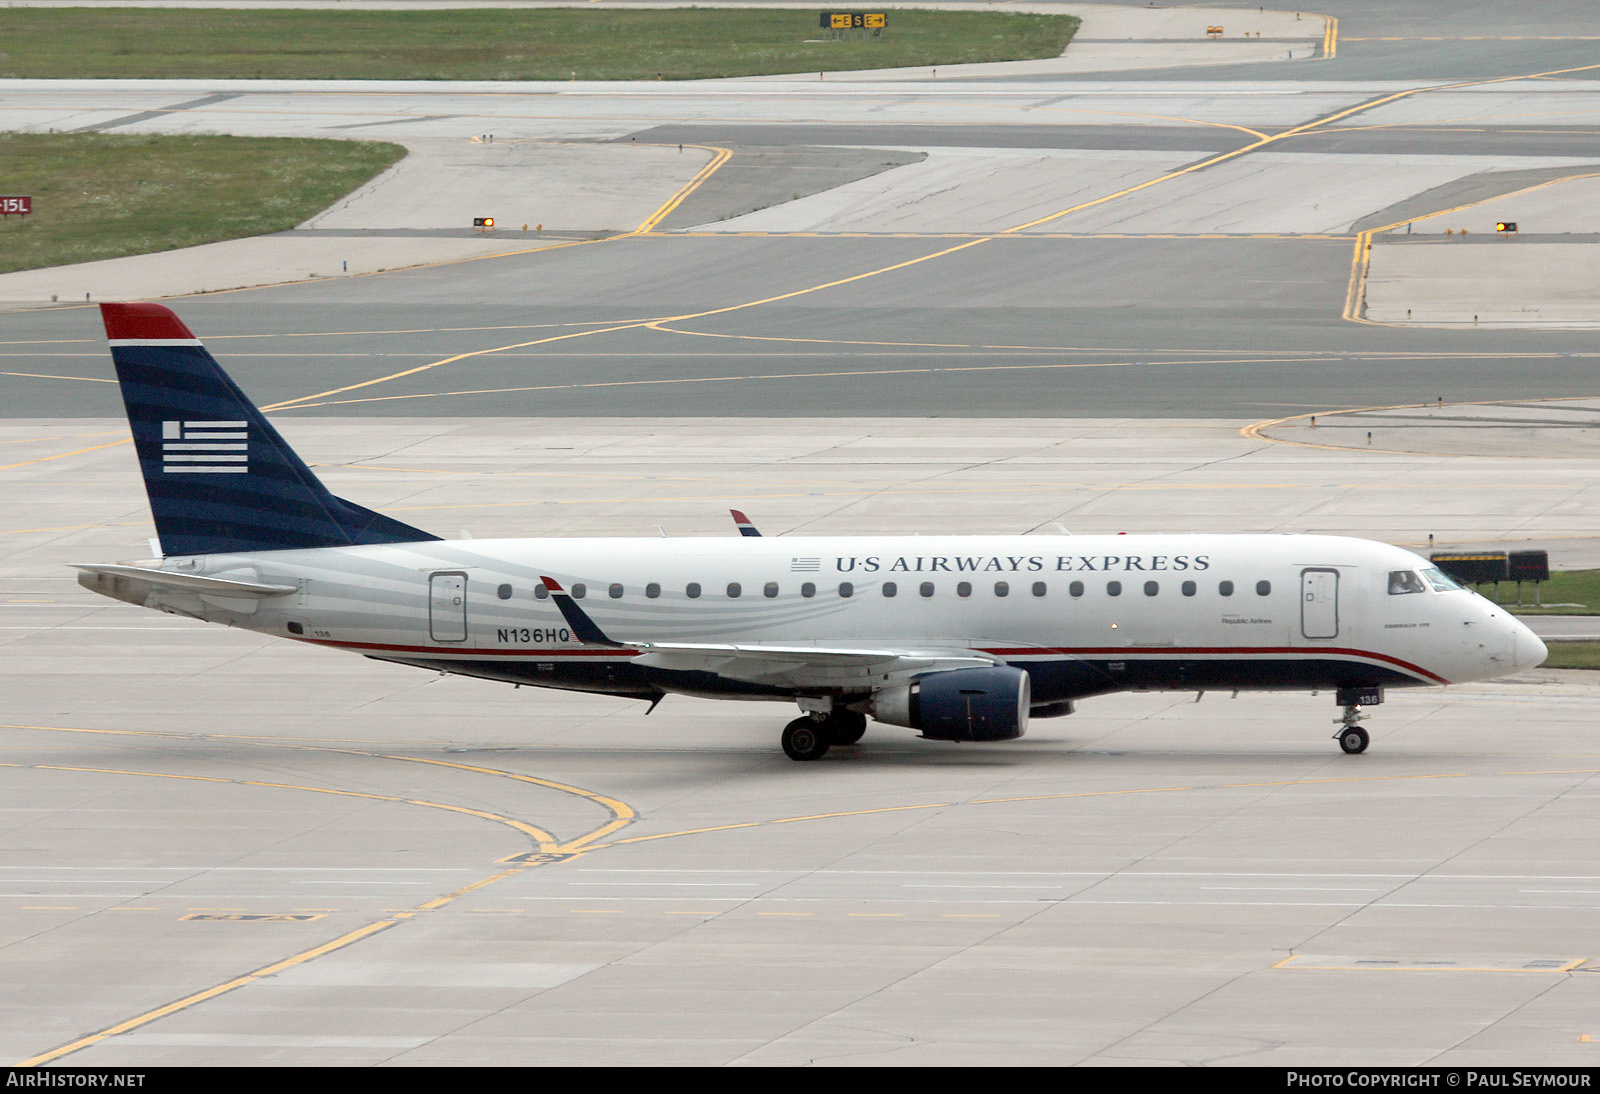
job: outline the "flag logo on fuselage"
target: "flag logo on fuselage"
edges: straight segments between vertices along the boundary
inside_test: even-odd
[[[244,421],[163,421],[162,426],[163,473],[248,473],[248,423]]]

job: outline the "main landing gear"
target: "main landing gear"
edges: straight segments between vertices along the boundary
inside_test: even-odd
[[[849,745],[857,743],[865,733],[867,719],[865,715],[854,711],[834,710],[825,715],[814,713],[805,714],[788,724],[782,733],[782,748],[792,760],[805,761],[821,759],[833,745]]]

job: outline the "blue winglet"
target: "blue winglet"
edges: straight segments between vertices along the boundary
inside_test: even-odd
[[[555,580],[547,576],[541,576],[541,580],[572,631],[584,644],[619,648],[625,645],[609,638],[563,589]]]

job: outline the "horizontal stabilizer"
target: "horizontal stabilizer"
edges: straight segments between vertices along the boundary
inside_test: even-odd
[[[157,587],[237,598],[259,598],[283,596],[297,591],[297,586],[265,583],[178,573],[122,564],[70,564],[83,573],[138,580]]]

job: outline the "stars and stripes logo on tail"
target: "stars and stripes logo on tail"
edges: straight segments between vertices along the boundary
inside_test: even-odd
[[[171,421],[162,422],[162,469],[164,473],[248,473],[248,421]]]
[[[145,302],[101,304],[107,336],[163,555],[197,555],[430,541],[438,537],[331,494],[179,318],[163,305]]]

